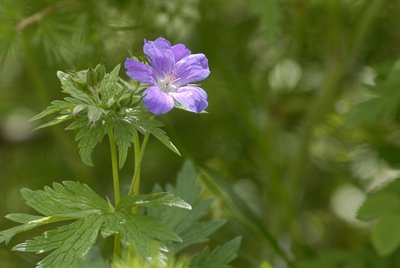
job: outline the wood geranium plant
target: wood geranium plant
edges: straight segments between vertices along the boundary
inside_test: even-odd
[[[162,129],[162,123],[155,119],[156,115],[166,113],[175,107],[196,113],[202,112],[208,105],[206,92],[195,84],[209,76],[208,61],[204,54],[194,54],[182,44],[172,45],[167,39],[159,38],[154,41],[145,41],[144,52],[147,58],[146,62],[128,58],[125,63],[127,75],[134,80],[128,82],[120,78],[120,65],[116,66],[110,73],[106,73],[105,67],[101,65],[86,70],[68,73],[59,71],[57,75],[62,85],[62,90],[67,96],[62,100],[55,100],[42,112],[32,119],[37,120],[50,115],[55,115],[54,119],[40,126],[42,128],[69,121],[66,130],[77,131],[76,138],[82,160],[86,165],[92,166],[91,154],[94,148],[107,136],[110,144],[112,176],[114,189],[114,202],[96,193],[87,185],[74,181],[65,181],[48,186],[41,190],[22,189],[21,193],[27,204],[39,214],[9,213],[6,218],[20,224],[0,233],[0,243],[8,243],[16,235],[45,225],[49,229],[36,237],[14,246],[12,250],[44,254],[44,258],[37,263],[37,267],[71,268],[76,267],[94,267],[87,258],[99,237],[113,236],[113,253],[105,256],[96,256],[104,261],[106,266],[123,267],[225,267],[234,259],[240,243],[239,237],[212,250],[205,246],[200,252],[188,254],[184,250],[190,246],[207,241],[209,235],[216,231],[224,222],[223,220],[201,221],[210,206],[210,200],[200,200],[201,188],[197,183],[198,175],[191,162],[186,162],[178,176],[176,186],[168,185],[165,191],[157,185],[153,193],[140,194],[141,164],[148,139],[151,135],[179,156],[179,152]],[[119,171],[125,164],[128,152],[131,146],[134,152],[134,169],[128,195],[121,197],[120,192]]]

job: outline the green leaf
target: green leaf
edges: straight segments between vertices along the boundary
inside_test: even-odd
[[[170,140],[165,131],[160,128],[164,125],[161,122],[152,118],[149,112],[145,111],[143,107],[139,109],[133,110],[130,114],[126,116],[126,120],[132,123],[135,128],[144,135],[149,133],[155,137],[168,148],[172,151],[180,156],[180,152]]]
[[[74,117],[71,115],[61,115],[46,123],[41,125],[38,127],[34,129],[34,131],[39,129],[55,125],[71,119]]]
[[[205,267],[210,268],[228,268],[229,266],[228,264],[236,258],[237,256],[236,252],[240,249],[241,237],[236,237],[236,238],[228,242],[221,246],[216,247],[211,253],[208,247],[204,249],[198,254],[193,257],[189,268],[201,268]]]
[[[71,110],[74,108],[74,104],[70,103],[70,102],[59,100],[54,100],[56,101],[52,101],[50,106],[49,106],[43,111],[32,118],[29,120],[32,121],[37,120],[49,115],[62,111]]]
[[[100,228],[104,220],[96,216],[90,216],[65,226],[46,232],[42,235],[15,246],[13,250],[17,251],[43,253],[54,250],[53,252],[48,255],[38,263],[38,267],[49,267],[68,268],[75,267],[84,259],[85,259],[89,251],[93,246],[96,240]]]
[[[112,120],[112,123],[115,140],[116,144],[118,148],[119,160],[119,166],[120,170],[123,167],[127,157],[128,151],[133,141],[133,138],[135,134],[135,129],[132,125],[125,121],[116,119],[117,120]]]
[[[358,211],[358,216],[357,214],[358,219],[367,221],[379,218],[392,212],[400,208],[400,200],[395,194],[391,193],[378,193],[372,195],[368,197],[364,203],[363,203]]]
[[[9,219],[9,220],[20,223],[27,223],[33,221],[38,220],[42,218],[41,216],[32,215],[23,213],[12,213],[7,215],[6,214],[5,218]]]
[[[102,236],[108,236],[116,233],[120,234],[122,242],[126,247],[132,245],[136,253],[141,260],[149,260],[158,265],[164,265],[165,256],[163,252],[162,247],[166,242],[171,241],[180,242],[181,238],[171,230],[167,226],[156,219],[148,216],[140,215],[133,215],[130,210],[122,210],[124,211],[119,211],[108,217],[106,222],[102,231]]]
[[[176,207],[186,209],[191,209],[191,205],[186,202],[182,199],[178,197],[168,193],[162,192],[156,192],[158,193],[147,194],[132,196],[128,196],[121,200],[116,209],[129,208],[135,206],[150,207],[161,206],[165,206]]]
[[[180,156],[181,156],[180,152],[179,151],[176,147],[170,140],[165,131],[159,127],[152,126],[154,127],[148,127],[148,131],[162,143],[168,148],[175,153]],[[151,121],[155,121],[157,120],[153,120]],[[159,125],[162,126],[162,124]]]
[[[400,215],[395,214],[393,215],[388,215],[383,218],[373,227],[371,235],[372,237],[372,242],[379,255],[383,256],[387,256],[397,249],[400,244]]]
[[[204,183],[208,189],[221,199],[225,204],[233,213],[240,222],[256,234],[260,236],[260,240],[261,239],[268,241],[277,254],[284,258],[289,264],[290,262],[284,250],[280,246],[277,242],[277,240],[266,227],[264,221],[258,217],[242,198],[235,192],[230,182],[222,176],[212,170],[202,170],[203,175],[201,178]]]
[[[187,202],[192,206],[192,211],[171,207],[162,208],[158,207],[149,207],[147,210],[148,214],[158,218],[181,237],[183,241],[181,244],[169,244],[168,246],[171,253],[177,253],[194,244],[201,243],[208,241],[208,237],[223,225],[224,221],[220,220],[200,221],[203,216],[205,216],[211,206],[212,200],[205,200],[199,201],[202,190],[198,183],[198,175],[194,166],[190,161],[185,161],[185,162],[178,175],[176,186],[168,185],[165,187],[168,193],[178,196]],[[157,187],[154,191],[159,191],[161,187]]]
[[[79,74],[75,73],[69,74],[58,70],[57,74],[62,86],[63,92],[68,94],[75,99],[82,101],[82,102],[87,104],[94,105],[96,104],[92,97],[82,90],[76,87],[76,83],[73,82],[76,81],[76,80]]]
[[[21,192],[28,205],[44,215],[49,216],[65,213],[69,213],[100,210],[109,211],[109,206],[107,202],[99,196],[89,187],[85,184],[82,184],[78,182],[68,181],[64,181],[63,184],[57,183],[53,183],[53,189],[47,186],[42,190],[33,191],[25,188],[21,190]]]
[[[207,242],[209,239],[207,238],[225,224],[226,220],[211,220],[206,222],[196,222],[191,225],[190,228],[185,229],[184,231],[179,234],[182,240],[182,243],[172,245],[173,252],[179,252],[188,247],[192,245],[203,243]]]
[[[365,101],[357,105],[351,112],[347,118],[345,124],[350,127],[355,127],[366,123],[370,123],[380,119],[380,121],[394,118],[398,110],[400,99],[400,92],[398,89],[400,85],[400,70],[398,67],[398,61],[393,66],[386,80],[380,82],[377,86],[372,89],[372,96]]]
[[[98,144],[102,141],[103,137],[108,133],[107,129],[104,125],[100,124],[94,125],[88,125],[80,129],[77,135],[75,140],[78,141],[79,152],[82,160],[85,164],[89,166],[93,166],[93,163],[91,157],[92,152],[96,146]]]
[[[122,86],[121,88],[118,83],[119,79],[120,64],[118,64],[111,72],[106,74],[100,84],[99,89],[99,93],[103,102],[108,104],[110,106],[119,98],[115,97],[120,95],[122,90]]]

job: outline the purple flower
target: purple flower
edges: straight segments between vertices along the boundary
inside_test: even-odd
[[[208,65],[208,61],[204,54],[194,54],[182,44],[171,45],[169,41],[161,37],[153,41],[149,41],[145,40],[144,48],[144,52],[150,62],[150,66],[129,58],[125,62],[125,66],[128,76],[134,80],[150,85],[143,93],[144,106],[151,112],[155,114],[163,114],[169,112],[174,106],[176,102],[188,110],[198,113],[206,109],[208,105],[206,92],[201,88],[191,84],[206,79],[210,73]]]

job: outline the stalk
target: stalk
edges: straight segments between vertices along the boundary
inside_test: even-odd
[[[131,184],[129,191],[129,195],[138,195],[140,191],[140,183],[141,165],[144,154],[145,149],[149,138],[149,134],[146,134],[143,139],[141,146],[138,134],[138,132],[135,132],[134,135],[134,151],[135,159],[134,172]]]
[[[120,187],[118,169],[118,163],[116,145],[114,135],[111,129],[108,134],[109,138],[111,155],[112,167],[113,184],[114,192],[114,201],[116,207],[120,201]],[[116,233],[114,240],[114,260],[115,260],[120,257],[121,247],[121,242],[120,235]]]

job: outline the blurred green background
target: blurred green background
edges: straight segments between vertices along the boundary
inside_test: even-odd
[[[143,40],[163,36],[173,43],[184,43],[195,53],[206,53],[212,74],[202,85],[209,95],[208,114],[194,115],[177,109],[158,118],[166,124],[166,130],[183,155],[181,159],[154,140],[150,141],[143,165],[143,192],[150,191],[154,183],[172,182],[184,159],[192,159],[198,166],[212,169],[220,174],[248,206],[298,267],[400,267],[399,251],[383,258],[378,256],[370,242],[370,225],[356,220],[356,212],[367,192],[400,177],[400,129],[399,125],[400,79],[400,0],[118,0],[34,0],[0,0],[0,195],[2,199],[0,215],[28,210],[19,193],[21,187],[38,189],[51,182],[71,179],[83,181],[103,195],[113,196],[108,146],[105,142],[94,151],[95,168],[83,166],[72,133],[65,132],[61,126],[30,132],[38,123],[29,122],[30,118],[45,108],[52,100],[62,98],[56,70],[82,70],[103,62],[109,70],[130,55],[142,56]],[[241,234],[244,240],[234,267],[259,267],[264,260],[278,268],[287,267],[268,239],[261,238],[251,227],[251,218],[239,217],[217,198],[211,215],[230,219],[227,225],[213,237],[217,243]],[[38,256],[10,252],[9,246],[0,245],[0,267],[33,267]],[[134,166],[128,164],[122,171],[122,179],[126,188]],[[0,229],[9,228],[13,224],[1,217]]]

